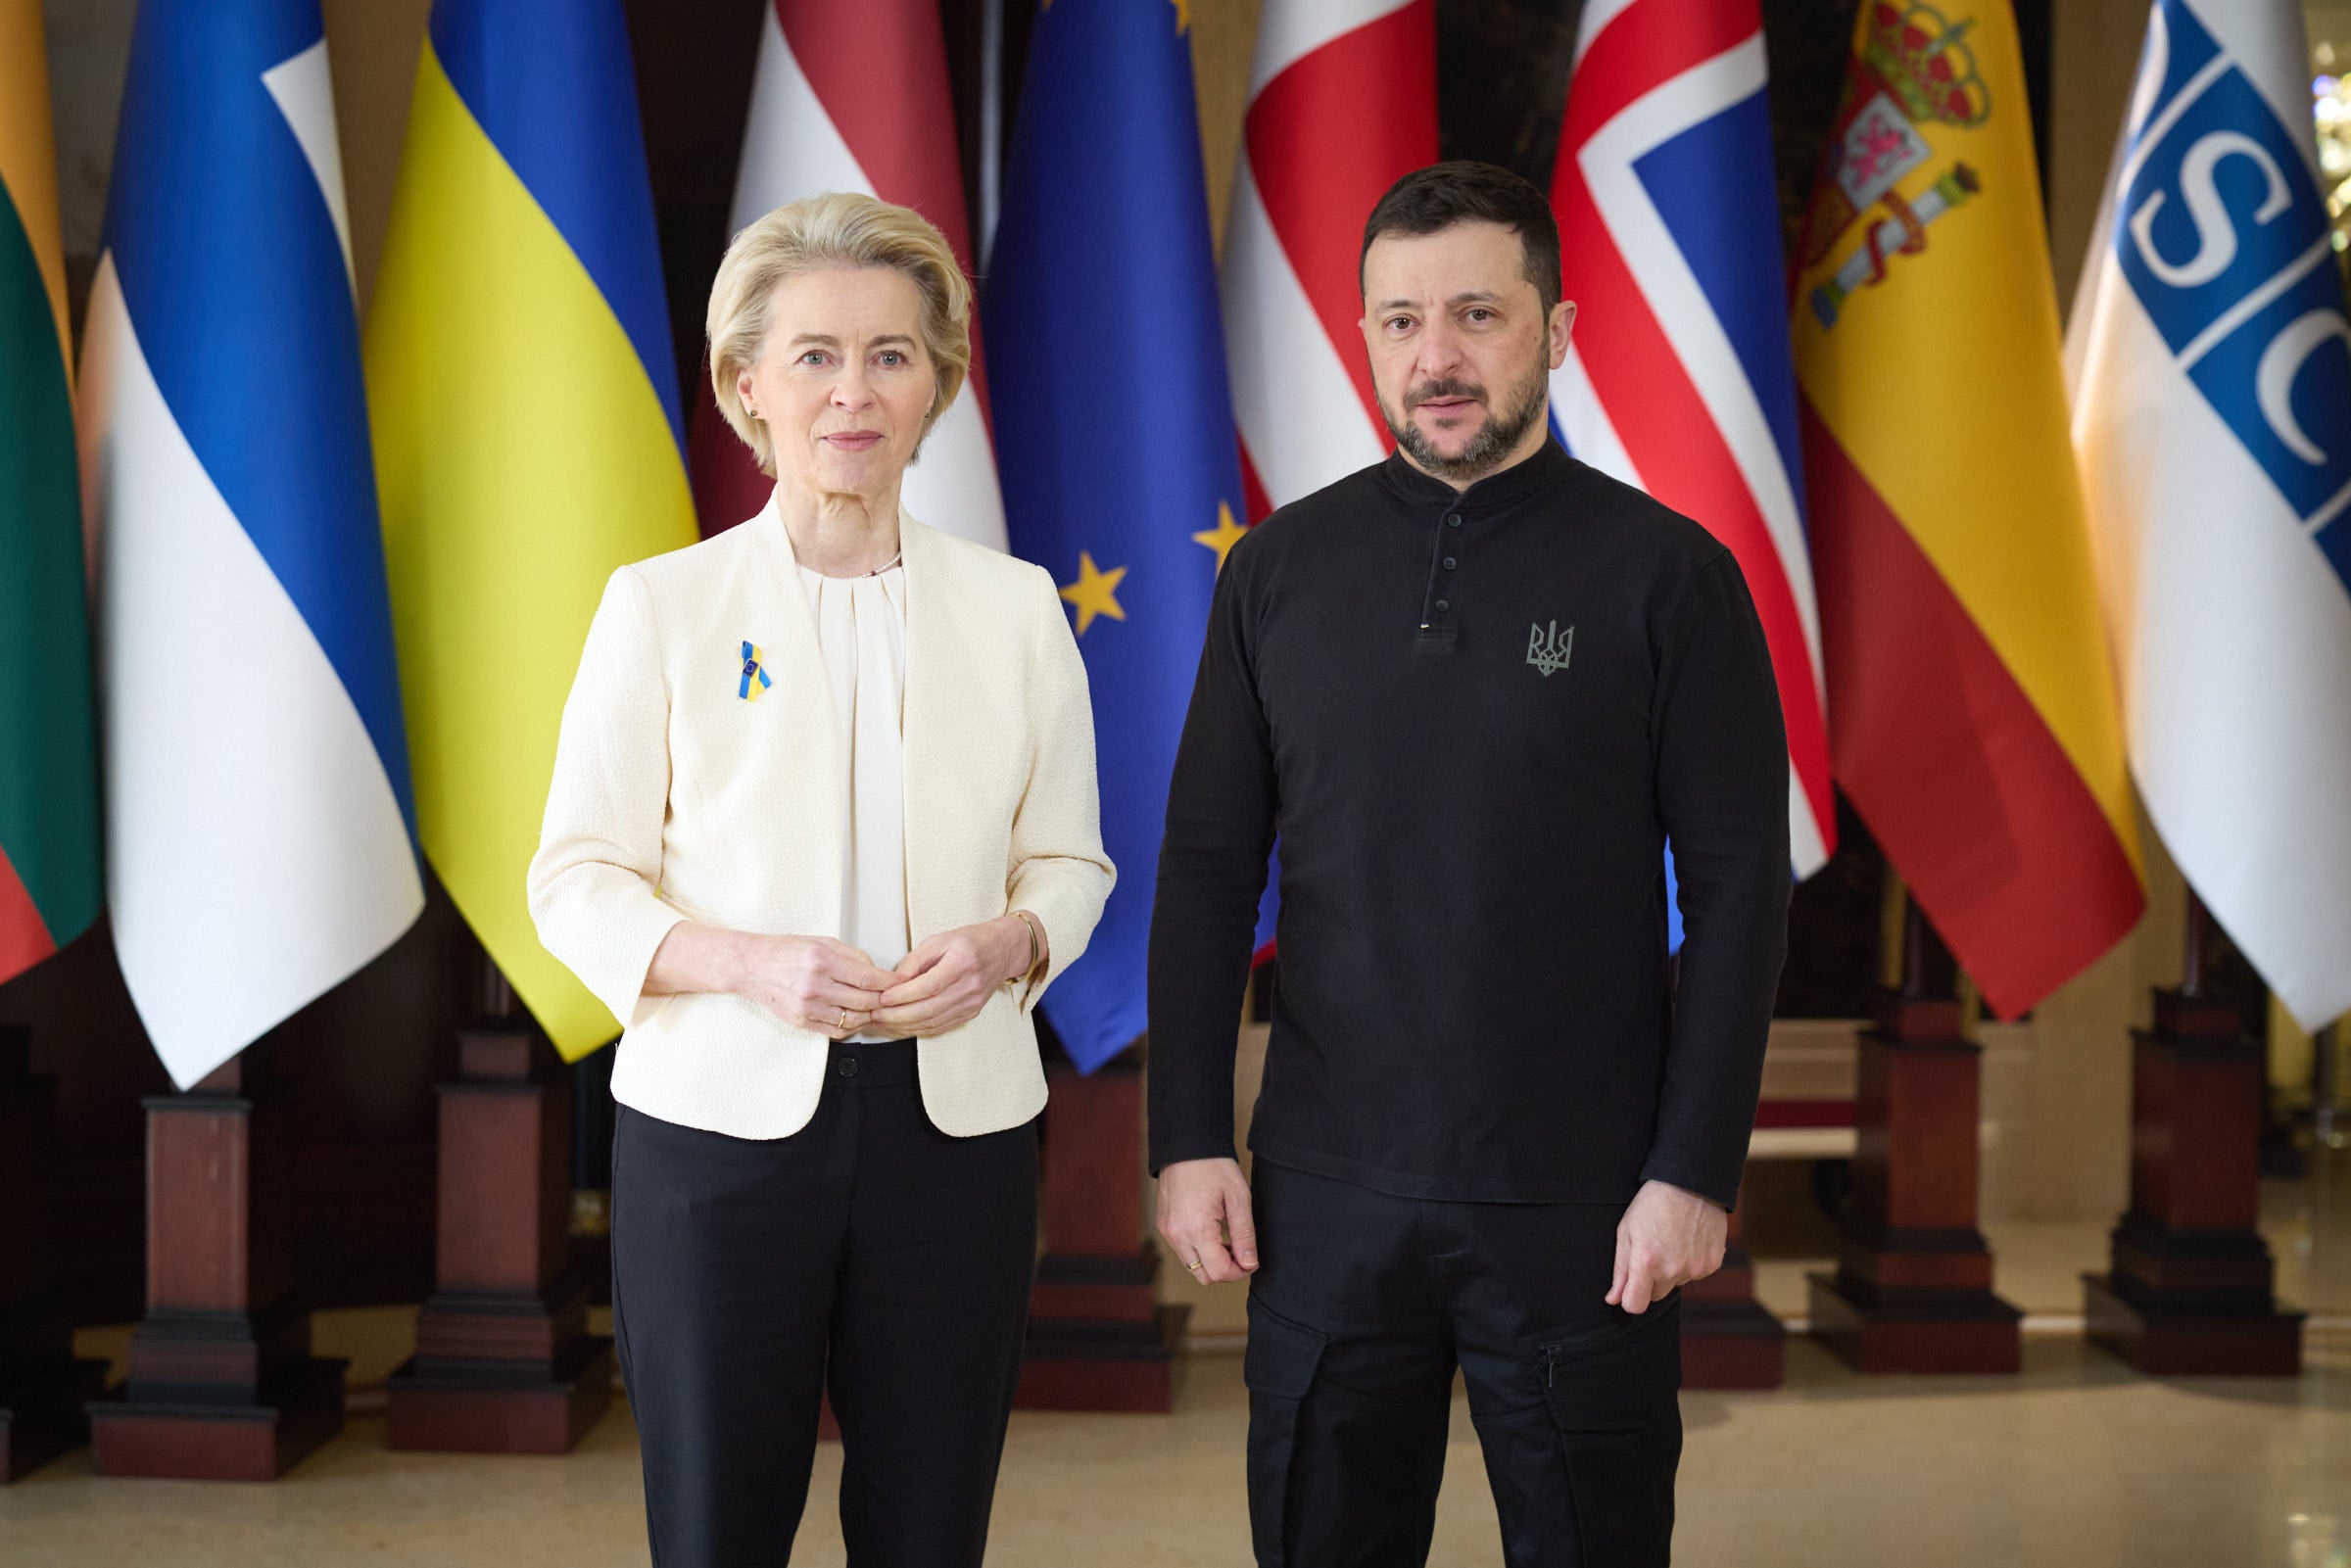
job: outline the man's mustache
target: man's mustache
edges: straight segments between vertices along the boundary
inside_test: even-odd
[[[1466,398],[1482,403],[1486,401],[1486,392],[1482,386],[1462,381],[1441,380],[1425,383],[1413,389],[1407,394],[1406,406],[1408,411],[1431,400],[1442,398]]]

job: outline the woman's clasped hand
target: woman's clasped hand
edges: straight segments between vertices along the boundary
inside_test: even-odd
[[[918,945],[892,970],[880,969],[867,954],[844,941],[825,936],[741,934],[737,991],[789,1024],[837,1039],[879,1030],[894,1037],[926,1037],[947,1032],[976,1018],[999,984],[1026,972],[1032,943],[1027,925],[1010,916],[938,933]]]

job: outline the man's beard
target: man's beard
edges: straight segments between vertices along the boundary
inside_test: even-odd
[[[1485,389],[1473,383],[1451,380],[1428,381],[1408,390],[1405,417],[1400,419],[1383,398],[1376,399],[1382,417],[1401,449],[1426,471],[1449,480],[1470,483],[1486,474],[1511,453],[1544,411],[1549,369],[1539,356],[1529,375],[1515,387],[1516,396],[1507,410],[1495,411],[1489,403],[1487,418],[1459,454],[1449,457],[1439,453],[1429,436],[1409,420],[1410,411],[1423,402],[1440,397],[1463,397],[1485,402]]]

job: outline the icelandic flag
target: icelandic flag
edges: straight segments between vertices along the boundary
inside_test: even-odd
[[[2351,332],[2316,159],[2301,10],[2289,0],[2161,0],[2152,7],[2138,75],[2072,321],[2068,348],[2075,442],[2087,495],[2099,584],[2121,693],[2131,766],[2149,816],[2188,881],[2299,1023],[2316,1029],[2351,1009]]]
[[[1826,729],[1819,619],[1805,535],[1796,399],[1766,91],[1765,50],[1758,0],[1594,0],[1583,12],[1551,195],[1561,233],[1564,296],[1581,307],[1567,357],[1551,378],[1552,406],[1563,443],[1575,456],[1701,523],[1734,551],[1758,610],[1774,664],[1790,749],[1790,824],[1795,877],[1810,877],[1834,852],[1836,828]],[[1678,904],[1667,897],[1674,947],[1681,937]]]
[[[1071,607],[1092,692],[1104,840],[1119,880],[1086,951],[1044,998],[1047,1017],[1080,1070],[1092,1071],[1143,1033],[1147,942],[1168,784],[1197,665],[1217,570],[1242,530],[1243,499],[1222,334],[1189,46],[1178,7],[1135,0],[1056,0],[1035,19],[990,266],[985,317],[1008,530],[1014,553],[1047,567]]]
[[[345,205],[323,29],[317,0],[145,0],[134,29],[100,261],[92,287],[79,388],[82,497],[98,549],[98,614],[109,898],[120,967],[150,1037],[175,1082],[185,1088],[388,948],[423,907],[361,374]]]

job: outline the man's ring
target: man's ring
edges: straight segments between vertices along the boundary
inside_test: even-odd
[[[1186,1264],[1187,1270],[1196,1272],[1200,1270],[1202,1266],[1198,1260],[1194,1259]]]
[[[840,1011],[837,1028],[845,1029],[847,1026],[848,1011],[844,1008]]]

